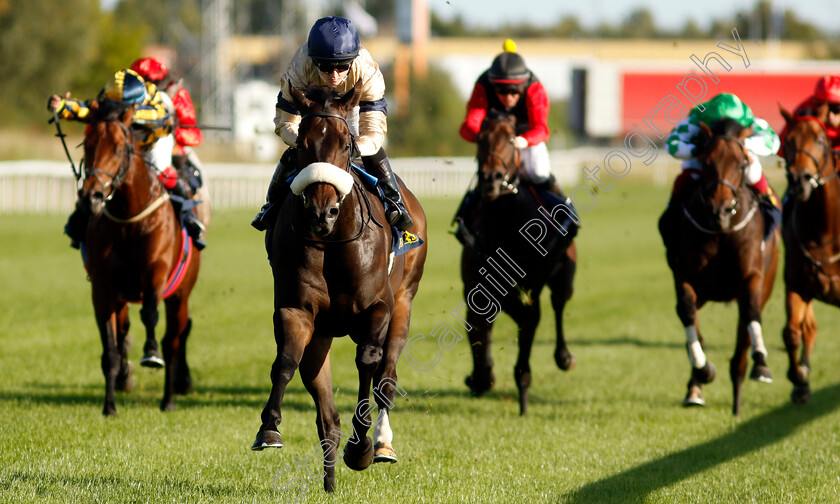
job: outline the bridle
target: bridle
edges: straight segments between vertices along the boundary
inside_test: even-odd
[[[704,187],[700,192],[700,199],[704,207],[710,207],[710,202],[705,198],[705,193],[718,185],[723,185],[729,188],[733,193],[733,198],[727,211],[733,216],[737,213],[737,209],[739,204],[739,194],[741,194],[746,183],[746,171],[749,165],[749,160],[746,154],[746,147],[743,141],[739,138],[729,135],[722,135],[710,138],[709,140],[718,139],[734,142],[740,146],[745,154],[742,162],[739,168],[741,175],[740,180],[737,186],[728,180],[719,178],[708,183]],[[716,231],[707,228],[698,223],[696,219],[692,216],[686,207],[683,207],[683,213],[692,225],[700,231],[707,234],[729,234],[737,232],[743,229],[751,220],[759,208],[754,199],[751,199],[753,203],[743,219],[733,226],[725,230]]]
[[[796,155],[801,153],[807,156],[813,161],[817,171],[816,177],[810,174],[803,174],[802,176],[812,187],[815,190],[822,186],[831,179],[838,176],[836,169],[830,174],[824,177],[823,173],[829,165],[829,161],[833,154],[826,135],[818,136],[818,141],[823,144],[823,150],[822,161],[818,160],[816,156],[808,150],[797,148],[790,149],[790,154],[786,153],[787,176],[790,184],[793,176],[790,172],[790,166],[795,163],[789,159],[795,160]],[[809,121],[815,121],[822,129],[824,133],[826,130],[826,125],[819,119],[812,116],[804,116],[796,118],[796,122]]]
[[[505,172],[502,178],[501,184],[504,189],[500,195],[511,194],[517,194],[519,190],[518,186],[519,182],[518,171],[521,166],[521,152],[519,148],[514,148],[513,159],[506,159],[499,153],[489,149],[484,160],[477,158],[480,173],[482,167],[488,163],[490,158],[494,157],[498,159],[505,170]],[[510,143],[513,143],[515,136],[508,135]],[[516,169],[517,175],[512,178],[510,174]],[[512,125],[509,121],[501,120],[497,122],[502,122]]]
[[[85,180],[91,177],[95,178],[103,188],[103,192],[108,191],[103,201],[108,202],[114,197],[116,189],[124,182],[131,164],[131,156],[138,155],[134,149],[133,140],[133,134],[130,128],[118,120],[112,119],[98,121],[104,123],[111,122],[116,123],[123,131],[127,140],[126,144],[123,147],[123,155],[119,169],[114,174],[98,168],[89,169],[86,162],[84,165]]]
[[[322,240],[314,239],[299,233],[292,223],[292,229],[303,240],[310,243],[321,245],[332,245],[348,243],[356,240],[360,238],[372,220],[380,228],[384,226],[376,220],[372,213],[371,204],[366,192],[360,188],[358,183],[353,183],[353,191],[356,192],[359,200],[364,202],[364,205],[367,210],[367,219],[365,220],[364,212],[361,203],[359,206],[359,213],[362,221],[359,229],[356,234],[349,238],[337,240]],[[349,151],[347,165],[344,167],[347,172],[351,172],[352,161],[355,156],[360,154],[358,148],[356,141],[346,117],[338,114],[325,112],[311,112],[302,116],[301,123],[306,119],[312,117],[334,118],[343,121],[347,127],[349,132],[350,142],[347,147]],[[340,196],[337,205],[339,208],[349,193]],[[303,191],[299,195],[306,206],[306,198]]]

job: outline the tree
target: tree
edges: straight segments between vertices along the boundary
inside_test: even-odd
[[[97,0],[65,0],[60,11],[56,13],[54,0],[28,0],[22,1],[0,2],[0,95],[7,97],[1,121],[6,125],[41,123],[48,117],[46,103],[49,95],[69,90],[80,68],[86,68],[97,52],[99,4]]]

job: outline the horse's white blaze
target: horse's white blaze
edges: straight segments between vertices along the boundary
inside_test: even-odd
[[[373,433],[374,443],[385,443],[390,445],[393,439],[393,433],[390,427],[388,411],[380,408],[379,413]]]
[[[685,327],[686,339],[689,360],[693,368],[700,369],[706,366],[706,357],[698,338],[698,334],[696,329],[693,325]]]
[[[764,344],[763,339],[761,326],[758,321],[753,321],[748,324],[747,329],[751,339],[753,353],[758,352],[766,356],[767,356],[767,351]]]

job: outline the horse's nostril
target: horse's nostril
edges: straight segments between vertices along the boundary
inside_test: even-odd
[[[334,217],[338,215],[339,211],[340,210],[336,207],[332,207],[334,208],[330,208],[328,212],[330,216],[332,216]]]

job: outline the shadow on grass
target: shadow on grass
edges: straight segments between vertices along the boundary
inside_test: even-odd
[[[644,502],[649,494],[679,482],[718,465],[738,458],[782,440],[810,422],[837,410],[840,405],[840,383],[815,392],[808,405],[795,405],[790,403],[741,424],[733,432],[706,442],[660,458],[599,481],[594,482],[561,497],[560,502],[567,504],[599,503],[624,504]]]

